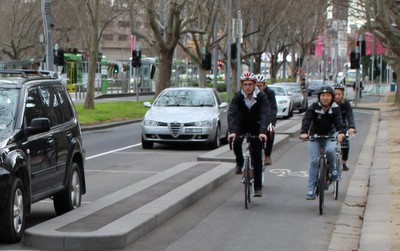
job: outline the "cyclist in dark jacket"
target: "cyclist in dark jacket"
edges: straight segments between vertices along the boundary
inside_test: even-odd
[[[319,135],[333,135],[338,132],[337,138],[340,143],[344,138],[344,133],[345,129],[341,115],[340,107],[334,102],[334,91],[331,86],[323,85],[318,92],[318,101],[312,104],[307,110],[303,118],[302,122],[300,138],[306,141],[310,135],[318,134]],[[310,200],[315,198],[315,192],[316,178],[318,170],[318,157],[321,144],[324,144],[326,151],[329,164],[329,168],[331,172],[331,179],[335,182],[338,178],[338,173],[335,166],[335,151],[336,143],[328,139],[319,139],[317,140],[308,142],[309,150],[311,161],[309,171],[308,188],[306,198]]]
[[[349,101],[344,98],[345,85],[343,84],[338,84],[334,86],[335,96],[335,102],[340,106],[343,122],[347,130],[350,137],[353,136],[356,130],[355,125],[353,111],[352,107]],[[344,172],[349,170],[347,163],[349,152],[349,142],[346,138],[343,143],[346,147],[342,148],[342,152],[343,168]]]
[[[277,111],[277,105],[275,96],[275,92],[267,86],[265,85],[266,81],[265,77],[260,74],[256,76],[257,80],[256,79],[256,84],[260,90],[264,91],[264,93],[266,93],[268,100],[269,106],[270,120],[267,128],[269,133],[268,134],[268,138],[266,144],[264,163],[266,165],[270,165],[272,164],[271,155],[274,142],[275,130]]]
[[[251,157],[253,161],[254,171],[254,197],[262,197],[262,181],[261,177],[262,173],[262,141],[267,141],[267,123],[270,119],[268,105],[268,100],[265,94],[257,88],[255,84],[256,80],[254,74],[248,72],[243,74],[240,79],[241,81],[242,90],[235,93],[230,105],[228,115],[228,123],[229,131],[228,142],[233,142],[235,157],[236,155],[236,161],[235,174],[241,174],[244,163],[242,148],[243,139],[238,136],[248,133],[255,135],[259,135],[259,139],[252,139],[250,143],[251,145]]]

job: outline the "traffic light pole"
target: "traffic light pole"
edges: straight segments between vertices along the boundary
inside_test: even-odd
[[[356,53],[360,58],[358,59],[359,61],[358,68],[357,66],[356,72],[356,76],[355,93],[355,107],[357,107],[358,103],[360,100],[361,92],[360,85],[361,71],[360,73],[361,64],[361,53],[363,49],[362,47],[362,43],[360,42],[358,46],[356,48]],[[359,35],[359,40],[357,41],[362,41],[362,35]]]
[[[52,72],[54,64],[53,53],[52,31],[52,25],[50,11],[50,4],[49,0],[42,0],[41,4],[42,16],[44,32],[45,40],[45,65],[44,69]]]

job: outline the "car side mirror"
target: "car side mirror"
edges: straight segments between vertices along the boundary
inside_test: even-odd
[[[50,122],[48,118],[34,118],[26,129],[27,134],[30,135],[36,134],[48,131],[50,130]]]
[[[226,102],[222,102],[219,106],[220,110],[221,109],[228,107],[228,103]]]
[[[152,105],[151,104],[149,101],[147,101],[143,103],[144,106],[148,108],[151,108]]]

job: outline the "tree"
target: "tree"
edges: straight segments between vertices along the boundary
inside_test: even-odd
[[[2,30],[0,34],[0,39],[1,51],[0,58],[17,59],[22,59],[28,56],[33,56],[40,57],[43,53],[43,46],[39,44],[39,34],[43,32],[41,14],[40,1],[29,2],[10,0],[3,0],[0,6],[0,14],[3,20],[2,26]]]
[[[77,23],[80,29],[83,41],[84,41],[85,47],[89,52],[88,86],[84,104],[84,109],[94,109],[95,107],[94,103],[95,77],[98,64],[99,45],[104,29],[109,25],[111,21],[118,17],[124,10],[124,6],[117,3],[112,4],[112,2],[97,0],[66,0],[71,5],[76,16]]]
[[[158,64],[159,73],[156,85],[155,96],[164,89],[170,86],[171,72],[173,64],[173,58],[174,52],[182,36],[191,32],[204,33],[204,29],[198,27],[196,31],[190,29],[190,23],[199,22],[199,9],[203,8],[205,4],[201,1],[177,0],[162,1],[148,0],[139,0],[140,4],[145,10],[145,14],[140,18],[147,21],[146,25],[151,32],[147,33],[141,32],[140,30],[133,28],[131,33],[142,39],[152,47],[154,47],[159,57],[159,66]],[[190,4],[190,8],[186,7]]]
[[[365,18],[367,30],[373,33],[377,37],[379,38],[388,51],[385,56],[385,59],[389,62],[391,66],[398,75],[400,72],[400,5],[398,1],[376,0],[364,0],[363,2],[355,7],[360,15]],[[400,108],[400,83],[397,79],[397,89],[395,95],[395,105]]]

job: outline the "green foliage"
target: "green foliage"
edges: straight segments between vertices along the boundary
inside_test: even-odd
[[[217,83],[217,88],[215,88],[219,91],[217,92],[223,93],[221,92],[226,92],[226,84],[224,83]],[[213,83],[209,83],[208,86],[209,88],[213,88],[214,86],[214,84]]]

